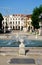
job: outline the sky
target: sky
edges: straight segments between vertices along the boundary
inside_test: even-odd
[[[39,7],[42,3],[42,0],[0,0],[0,13],[2,13],[2,15],[13,14],[32,14],[33,10],[35,7]]]

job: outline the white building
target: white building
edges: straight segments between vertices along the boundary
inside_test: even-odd
[[[27,28],[28,25],[27,20],[30,24],[31,22],[30,17],[28,20],[27,16],[28,18],[29,16],[22,14],[13,14],[15,15],[3,16],[4,20],[2,22],[2,28],[5,29],[7,24],[7,27],[12,29],[15,30],[22,30],[25,26]]]
[[[18,29],[20,30],[23,29],[24,23],[24,19],[25,15],[19,14],[15,14],[15,15],[3,16],[4,19],[2,23],[4,29],[6,26],[6,22],[8,26],[8,28],[10,28],[15,30],[19,30]]]

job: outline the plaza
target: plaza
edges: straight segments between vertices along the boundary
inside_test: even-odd
[[[39,64],[39,65],[42,65],[42,47],[25,47],[25,54],[22,55],[22,54],[19,54],[19,47],[0,47],[0,65],[38,65]],[[12,39],[12,37],[10,37],[15,35],[16,36],[18,33],[21,34],[22,36],[24,35],[25,36],[26,35],[28,37],[28,40],[42,40],[42,36],[40,36],[38,35],[38,38],[37,39],[35,38],[36,35],[33,34],[27,33],[26,32],[23,33],[23,31],[20,32],[18,31],[17,32],[13,32],[9,34],[4,34],[1,36],[1,35],[0,36],[1,36],[0,39],[2,40],[3,39],[3,40],[9,40],[9,39]],[[14,59],[15,59],[15,63],[14,63]],[[11,58],[13,61],[11,61]],[[18,59],[18,61],[16,59]],[[21,59],[23,60],[21,61]],[[14,38],[13,38],[14,41]],[[7,37],[7,36],[9,36]],[[2,36],[3,36],[3,37]],[[1,37],[2,37],[2,38]],[[20,60],[20,61],[19,61]],[[27,61],[26,61],[27,60]],[[30,63],[29,63],[30,62]]]
[[[18,49],[20,48],[2,48],[1,50],[2,52],[0,54],[0,65],[15,65],[15,64],[18,65],[18,64],[21,65],[39,65],[37,64],[42,65],[42,48],[25,48],[25,50],[29,50],[28,49],[30,50],[25,54],[27,55],[19,55],[18,53]],[[34,62],[36,63],[28,63],[24,64],[24,61],[23,59],[27,59],[28,62],[28,59],[34,59]],[[14,63],[16,64],[12,63],[14,62],[10,63],[11,61],[11,59],[22,59],[23,61],[20,61],[20,64],[16,62]],[[7,49],[7,53],[6,51]],[[6,49],[6,50],[5,51],[5,49]],[[10,51],[10,49],[11,49],[11,50]],[[30,60],[30,62],[31,62],[31,61]]]
[[[9,1],[11,0],[3,0],[5,1],[1,0],[0,3],[0,65],[42,65],[42,0],[37,0],[39,1],[33,0],[34,1],[30,0],[32,1],[28,0],[18,0],[20,1],[16,0],[11,1],[13,0]]]

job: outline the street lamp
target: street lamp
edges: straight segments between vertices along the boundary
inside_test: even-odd
[[[40,22],[39,23],[40,28],[39,31],[39,35],[42,35],[42,12],[39,17]]]

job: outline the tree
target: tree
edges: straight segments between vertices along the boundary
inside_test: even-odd
[[[40,20],[39,21],[39,16],[42,12],[42,5],[39,6],[41,7],[38,7],[34,8],[31,19],[32,19],[32,22],[31,22],[34,28],[35,29],[39,29],[40,28],[39,24]]]
[[[3,17],[1,13],[0,14],[0,29],[2,29],[2,23]]]

